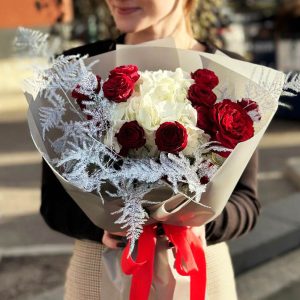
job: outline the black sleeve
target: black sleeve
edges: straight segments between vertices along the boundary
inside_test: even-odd
[[[48,226],[53,229],[76,239],[86,239],[101,242],[103,234],[103,230],[94,225],[65,190],[50,168],[43,159],[42,168],[42,178],[41,203],[40,212]]]
[[[83,56],[87,54],[91,57],[100,54],[110,51],[114,50],[115,48],[115,41],[113,40],[101,40],[87,45],[83,45],[78,47],[69,49],[63,52],[63,55],[67,56],[68,55],[75,55],[80,54],[78,55]]]
[[[260,211],[261,206],[257,196],[257,179],[258,157],[257,151],[256,151],[248,164],[234,190],[222,213],[214,220],[206,225],[206,237],[208,244],[212,244],[232,239],[248,232],[253,229]]]

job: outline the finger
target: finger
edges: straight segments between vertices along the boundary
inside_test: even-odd
[[[114,249],[122,248],[126,246],[126,243],[123,241],[118,240],[112,237],[111,236],[106,230],[102,238],[102,242],[105,246],[109,248]]]
[[[168,243],[168,247],[169,249],[174,247],[174,244],[173,243],[169,241]]]
[[[157,228],[156,232],[157,236],[161,236],[165,235],[165,232],[163,228],[161,223],[159,223],[157,224]]]
[[[120,236],[124,237],[125,236],[127,235],[126,231],[122,231],[124,232],[110,232],[111,235]]]
[[[110,233],[109,236],[113,239],[120,241],[125,238],[123,237],[125,236],[115,235]]]
[[[103,245],[104,245],[109,248],[113,249],[117,249],[118,248],[117,245],[117,241],[111,238],[107,232],[104,232],[104,234],[102,238],[102,241]]]

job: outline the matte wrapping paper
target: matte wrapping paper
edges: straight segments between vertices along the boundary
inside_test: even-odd
[[[206,192],[202,196],[200,203],[191,200],[188,195],[180,194],[174,195],[173,191],[168,185],[152,190],[144,198],[158,204],[147,207],[150,212],[150,217],[147,223],[162,222],[186,226],[201,226],[215,218],[222,211],[242,173],[256,148],[278,107],[278,99],[281,93],[284,82],[284,74],[272,69],[237,60],[221,55],[216,55],[187,50],[163,47],[145,46],[141,47],[135,46],[114,51],[86,59],[85,63],[96,62],[92,68],[93,73],[98,74],[103,78],[107,77],[109,70],[120,64],[137,64],[141,71],[163,69],[174,70],[179,67],[188,72],[204,67],[211,69],[216,73],[227,94],[234,99],[243,98],[245,94],[250,94],[251,98],[258,103],[262,111],[262,118],[255,130],[255,136],[249,140],[238,144],[207,186]],[[114,223],[118,216],[110,214],[123,206],[122,198],[112,198],[104,193],[112,188],[108,183],[102,187],[102,195],[106,201],[102,201],[96,192],[88,193],[81,190],[63,178],[51,159],[56,157],[50,143],[41,139],[42,131],[38,112],[40,108],[47,105],[47,100],[43,98],[40,92],[33,102],[33,95],[26,93],[29,104],[28,122],[32,137],[38,149],[66,190],[94,224],[109,231],[120,231],[120,226]],[[79,116],[68,105],[66,115],[66,119],[77,120]],[[214,90],[218,96],[225,91],[219,90]],[[55,131],[51,134],[55,135]]]

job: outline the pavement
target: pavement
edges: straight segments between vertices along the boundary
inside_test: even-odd
[[[25,67],[26,63],[10,59],[0,60],[0,69],[5,71],[0,73],[0,237],[0,279],[3,272],[6,281],[6,290],[0,289],[0,300],[13,300],[58,300],[62,299],[64,278],[60,276],[66,265],[60,263],[61,259],[65,264],[72,251],[73,240],[49,229],[45,224],[39,214],[40,196],[40,156],[33,146],[26,124],[26,101],[19,88],[21,79],[27,71]],[[299,221],[300,205],[300,122],[274,120],[260,144],[259,194],[264,208],[256,228],[248,235],[230,243],[230,247],[237,276],[237,285],[240,300],[271,300],[284,299],[291,300],[300,299],[300,225]],[[56,279],[47,284],[38,283],[38,277],[30,282],[22,285],[14,280],[19,268],[7,268],[16,271],[10,272],[5,268],[15,262],[28,266],[39,268],[39,274],[50,272],[51,276]],[[19,293],[12,296],[7,291],[14,288],[17,283]],[[56,262],[61,267],[49,271],[49,264]],[[36,287],[28,290],[30,286],[34,287],[36,281]],[[24,276],[17,280],[25,280]],[[24,257],[27,261],[23,262]]]

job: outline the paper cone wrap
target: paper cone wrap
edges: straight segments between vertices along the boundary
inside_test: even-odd
[[[278,106],[278,102],[284,82],[284,74],[272,69],[233,59],[220,54],[210,54],[187,50],[146,45],[139,47],[127,47],[92,57],[85,60],[86,64],[97,61],[94,65],[92,71],[103,78],[107,78],[109,71],[116,66],[127,64],[136,64],[140,71],[149,70],[155,71],[160,69],[174,71],[178,66],[187,72],[193,72],[200,68],[207,68],[215,72],[219,79],[220,87],[213,91],[220,97],[225,93],[229,94],[231,99],[241,99],[247,97],[257,102],[261,111],[262,119],[255,128],[255,136],[249,140],[238,144],[230,155],[208,184],[206,192],[202,196],[200,203],[193,201],[186,195],[179,194],[175,195],[170,187],[166,186],[153,190],[145,196],[145,199],[158,203],[149,207],[150,217],[147,223],[162,222],[179,225],[201,226],[212,220],[221,213],[251,157],[276,111]],[[29,103],[28,122],[33,141],[65,189],[95,225],[109,231],[120,231],[120,225],[114,224],[119,215],[110,214],[123,206],[122,198],[112,198],[105,194],[105,190],[112,188],[109,182],[102,187],[104,202],[103,203],[97,193],[85,192],[73,185],[61,176],[58,168],[53,164],[51,159],[56,157],[52,149],[50,143],[42,139],[42,130],[39,118],[39,108],[47,105],[40,92],[37,96],[25,92]],[[66,119],[76,120],[79,116],[67,108]],[[51,134],[55,135],[55,131]]]

